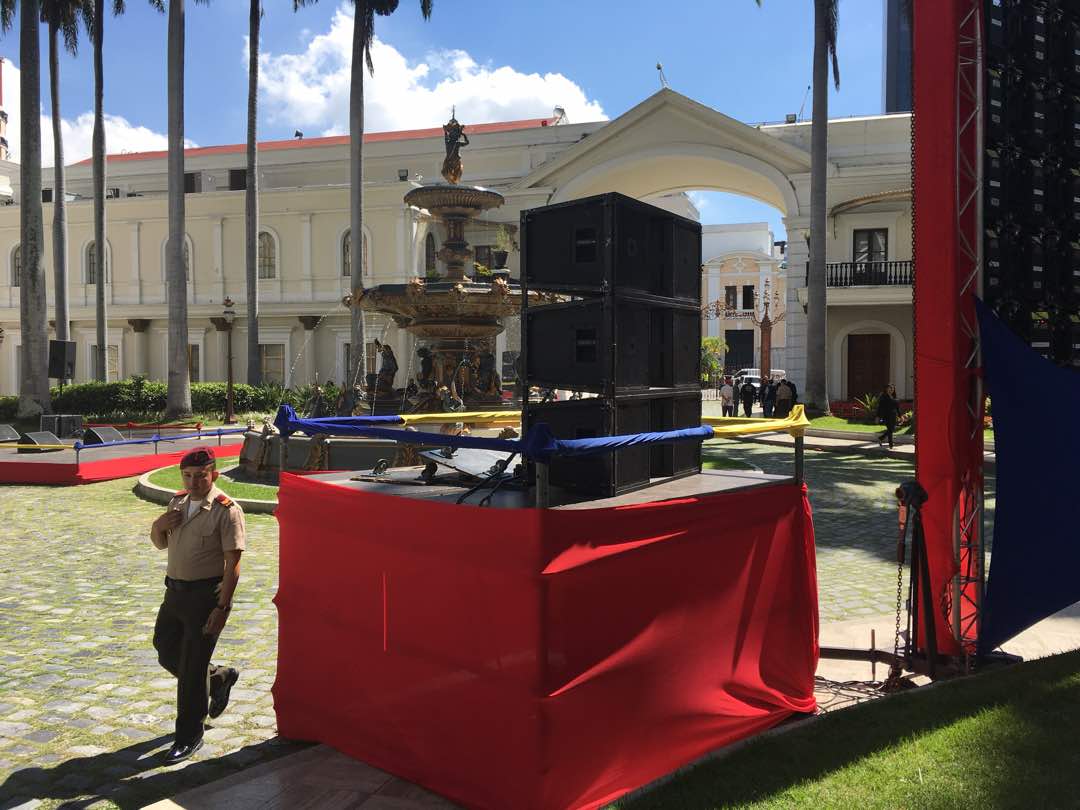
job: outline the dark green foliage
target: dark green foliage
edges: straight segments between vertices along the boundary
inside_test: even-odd
[[[164,382],[151,381],[141,377],[133,377],[120,382],[90,382],[65,386],[61,395],[60,388],[52,388],[53,411],[57,413],[80,414],[90,419],[113,421],[142,421],[159,418],[165,409],[167,387]],[[252,412],[273,413],[281,403],[288,403],[299,411],[305,408],[311,397],[311,385],[288,390],[274,383],[256,387],[245,384],[234,384],[234,409],[238,415]],[[224,414],[228,386],[222,382],[206,382],[191,384],[192,412],[202,415]],[[13,420],[17,406],[18,397],[0,397],[0,422]],[[333,386],[324,386],[324,399],[332,409],[340,392]]]

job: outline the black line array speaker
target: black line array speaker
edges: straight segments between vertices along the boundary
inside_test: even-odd
[[[623,292],[638,292],[688,301],[700,301],[701,228],[699,223],[617,193],[610,193],[526,211],[522,216],[522,232],[526,234],[523,257],[524,282],[530,289],[591,293],[617,289]]]
[[[574,439],[670,430],[700,426],[701,258],[701,224],[619,194],[613,193],[522,212],[522,284],[526,299],[522,320],[522,379],[525,392],[532,388],[595,393],[582,399],[524,403],[523,428],[545,422],[557,438]],[[695,442],[632,448],[591,456],[554,458],[548,475],[552,486],[597,497],[610,497],[664,479],[701,472],[701,445]],[[529,303],[529,293],[548,293],[545,304]]]
[[[701,425],[701,397],[699,392],[665,393],[611,398],[598,397],[530,405],[528,416],[531,424],[545,423],[556,437],[562,439],[578,439],[695,427]],[[579,493],[605,498],[647,486],[655,479],[666,479],[700,472],[700,446],[697,442],[653,445],[582,457],[556,457],[551,462],[549,475],[551,484]]]
[[[531,383],[543,387],[605,393],[612,389],[617,393],[654,388],[690,388],[700,391],[701,313],[697,306],[620,297],[616,295],[530,308],[525,323],[527,344],[533,349],[526,354],[526,374]]]
[[[63,438],[68,438],[81,436],[83,427],[83,415],[51,414],[44,414],[39,417],[39,430],[48,432]]]
[[[20,446],[17,452],[24,453],[60,452],[62,448],[53,446],[62,444],[61,440],[51,432],[47,431],[37,431],[24,434],[20,441]]]
[[[49,340],[48,371],[49,377],[55,379],[73,379],[75,371],[76,355],[76,342],[70,341]]]
[[[1059,365],[1080,369],[1080,4],[1074,0],[985,0],[986,44],[984,95],[983,217],[983,296],[999,315],[1028,344]]]
[[[82,440],[84,445],[93,445],[116,441],[123,441],[124,437],[119,431],[112,427],[104,426],[97,426],[86,430]]]

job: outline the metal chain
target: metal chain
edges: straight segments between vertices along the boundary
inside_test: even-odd
[[[894,662],[890,667],[889,673],[882,687],[886,691],[893,691],[898,688],[903,670],[899,663],[900,655],[903,578],[904,565],[906,554],[906,538],[907,522],[911,511],[902,503],[899,508],[901,517],[898,527],[897,552],[897,579],[894,648]]]

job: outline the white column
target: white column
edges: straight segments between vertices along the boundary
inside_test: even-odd
[[[310,300],[315,300],[312,267],[312,215],[304,212],[301,216],[301,295]],[[282,264],[280,256],[278,265]]]
[[[144,303],[144,283],[141,270],[140,251],[140,221],[132,221],[130,225],[129,233],[130,237],[130,259],[133,277],[136,288],[136,299],[139,304]],[[146,369],[143,369],[141,373],[146,373]]]
[[[224,218],[217,218],[213,223],[213,250],[214,280],[218,303],[225,299],[225,278],[223,232]],[[194,282],[194,273],[192,281]]]

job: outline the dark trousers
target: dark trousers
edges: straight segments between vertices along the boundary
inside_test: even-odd
[[[774,402],[767,400],[763,404],[763,413],[765,418],[772,418],[774,409]]]
[[[734,411],[735,407],[733,402],[732,404],[722,404],[722,417],[729,417],[734,416]]]
[[[178,744],[189,744],[202,738],[204,721],[208,712],[208,681],[220,668],[209,664],[218,637],[204,635],[203,628],[217,601],[217,595],[212,585],[202,588],[184,591],[167,588],[156,619],[153,640],[160,665],[177,678],[177,717],[175,725],[175,739]]]
[[[747,418],[751,417],[752,413],[753,402],[744,400],[742,404],[744,414]]]
[[[879,437],[879,443],[887,439],[890,448],[894,446],[894,442],[893,435],[896,428],[897,419],[884,419],[883,422],[885,429]]]
[[[792,400],[786,399],[784,400],[777,400],[775,412],[775,417],[781,419],[785,418],[790,414]]]

